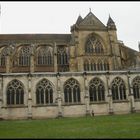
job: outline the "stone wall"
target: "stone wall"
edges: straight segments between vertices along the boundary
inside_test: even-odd
[[[4,119],[20,119],[35,118],[33,119],[40,118],[54,118],[59,117],[59,114],[64,117],[82,116],[89,115],[94,112],[94,115],[103,115],[112,113],[117,114],[129,113],[133,111],[139,111],[140,109],[140,100],[134,100],[133,94],[130,92],[134,92],[132,90],[132,85],[131,87],[132,82],[135,77],[140,76],[140,73],[135,71],[128,72],[126,71],[111,71],[109,72],[86,72],[88,73],[76,72],[72,73],[68,72],[64,73],[60,73],[59,77],[58,78],[57,73],[34,73],[30,74],[24,73],[8,74],[1,74],[0,77],[0,90],[0,117]],[[20,105],[8,106],[6,102],[6,91],[8,83],[14,79],[17,79],[23,83],[25,92],[24,97],[24,105]],[[40,80],[44,79],[44,78],[48,80],[52,83],[53,87],[53,104],[49,105],[37,105],[36,102],[36,95],[35,97],[36,90],[36,86]],[[77,104],[65,104],[64,99],[64,92],[63,88],[65,82],[70,78],[74,78],[78,81],[80,86],[80,90],[81,102]],[[96,77],[100,78],[103,81],[105,89],[105,101],[99,102],[90,102],[89,99],[89,90],[88,86],[90,81]],[[112,101],[112,99],[110,87],[112,82],[115,77],[121,77],[125,83],[126,89],[126,100],[124,101]],[[58,80],[59,78],[59,82],[58,84]]]

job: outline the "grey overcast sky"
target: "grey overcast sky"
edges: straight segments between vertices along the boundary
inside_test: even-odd
[[[55,2],[4,2],[0,1],[1,6],[0,27],[0,34],[13,34],[36,33],[50,33],[48,34],[55,33],[70,33],[70,26],[74,24],[76,21],[79,14],[84,18],[89,12],[89,8],[91,8],[92,13],[103,23],[106,25],[109,15],[110,13],[110,15],[115,22],[117,29],[118,40],[122,40],[126,46],[127,46],[135,50],[138,50],[138,41],[140,41],[140,2],[114,2],[116,1],[108,2],[110,1],[102,2],[89,2],[83,1],[85,2],[69,2],[61,2],[63,1]]]

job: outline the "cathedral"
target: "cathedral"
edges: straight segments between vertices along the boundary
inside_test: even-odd
[[[46,118],[69,117],[93,115],[99,115],[133,113],[140,111],[140,52],[132,49],[127,46],[121,41],[117,39],[117,28],[113,19],[109,16],[107,23],[105,26],[91,11],[83,18],[79,15],[76,22],[70,28],[71,34],[0,34],[0,119],[41,119]]]

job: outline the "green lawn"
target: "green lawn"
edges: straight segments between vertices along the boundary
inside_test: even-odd
[[[82,117],[76,118],[66,118],[56,119],[36,120],[22,120],[0,121],[0,138],[140,138],[140,113],[135,113],[137,114],[118,115],[106,116]]]

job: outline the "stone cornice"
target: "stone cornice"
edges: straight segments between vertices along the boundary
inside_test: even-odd
[[[28,78],[29,74],[33,76],[31,77],[36,76],[48,76],[57,77],[57,73],[55,72],[36,72],[32,73],[0,73],[0,77],[11,77],[9,76],[13,77],[18,76],[16,77],[21,76],[27,76]],[[135,73],[140,74],[140,71],[96,71],[92,72],[94,71],[86,71],[86,75],[88,76],[89,75],[119,75],[117,74],[121,75],[124,74],[128,74],[128,73],[129,72],[129,74],[135,74]],[[84,71],[82,72],[59,72],[59,77],[68,76],[80,76],[84,75],[85,72]]]

